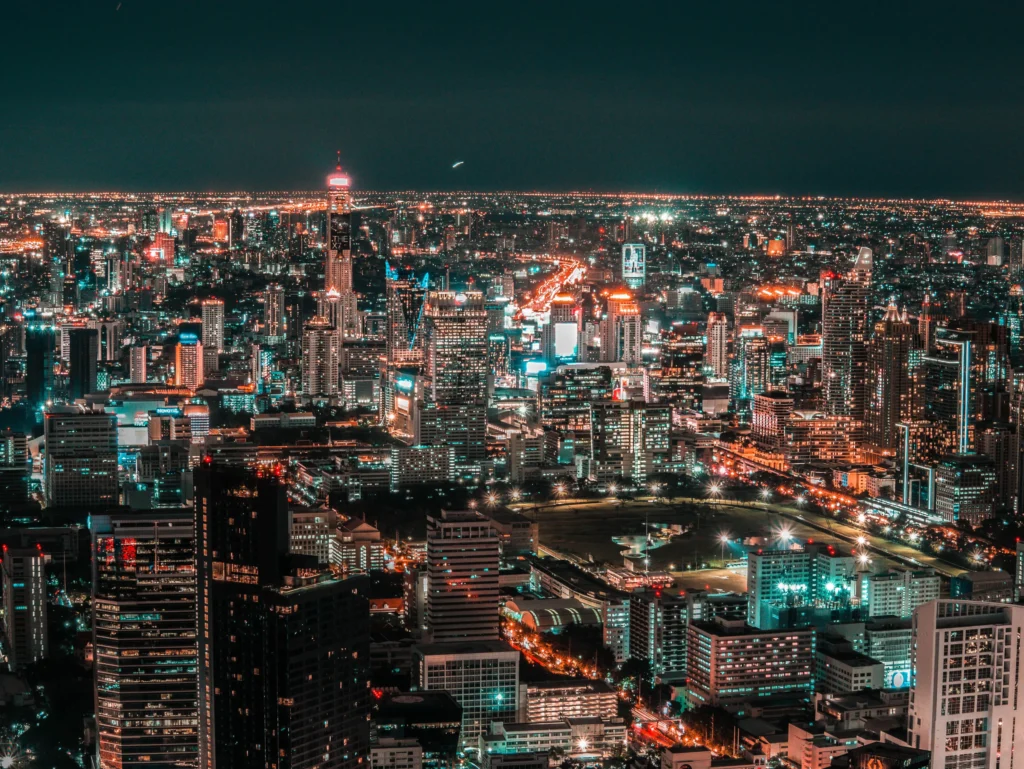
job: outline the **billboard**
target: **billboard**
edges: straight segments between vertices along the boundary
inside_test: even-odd
[[[646,274],[646,247],[642,244],[627,244],[622,246],[622,276],[627,285],[634,289],[644,285]]]

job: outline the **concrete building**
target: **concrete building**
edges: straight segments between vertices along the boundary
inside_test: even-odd
[[[539,682],[528,684],[526,688],[526,720],[530,722],[548,722],[566,718],[595,717],[606,719],[615,717],[617,710],[617,693],[607,682],[582,679],[569,681],[560,680]]]
[[[1009,765],[1007,757],[1024,755],[1024,726],[1021,722],[1022,656],[1021,638],[1024,634],[1024,607],[962,600],[937,600],[919,607],[914,613],[912,651],[913,679],[908,724],[908,740],[913,748],[932,751],[932,767],[971,767],[975,769],[998,769]]]
[[[369,759],[370,769],[422,769],[423,761],[423,749],[415,739],[400,739],[384,738],[378,740],[376,744],[371,745],[369,752]]]
[[[893,571],[864,576],[861,581],[862,585],[862,606],[867,605],[868,617],[890,617],[909,618],[916,607],[940,597],[941,577],[932,570],[918,570],[916,571]]]
[[[48,657],[48,641],[46,565],[51,559],[39,548],[9,548],[4,544],[1,559],[4,615],[3,624],[8,667],[13,670],[32,664]]]

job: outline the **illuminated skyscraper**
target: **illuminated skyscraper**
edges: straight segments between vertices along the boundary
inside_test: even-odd
[[[148,347],[145,345],[134,345],[130,351],[130,379],[133,384],[139,384],[147,382],[148,372]]]
[[[580,332],[578,318],[579,308],[573,296],[568,294],[558,294],[552,299],[549,320],[543,331],[543,348],[545,360],[551,365],[559,363],[570,363],[576,361],[578,352]]]
[[[627,478],[642,484],[651,475],[662,471],[669,460],[671,445],[670,440],[671,410],[667,405],[647,403],[639,399],[601,401],[592,404],[592,460],[591,475],[599,481],[611,482],[618,478]]]
[[[399,278],[397,272],[392,271],[388,265],[386,277],[387,343],[387,361],[389,365],[418,365],[423,363],[424,343],[426,336],[423,332],[423,322],[425,301],[428,290],[429,276],[425,275],[420,280]]]
[[[54,367],[57,361],[56,347],[57,343],[56,333],[51,326],[28,326],[25,335],[26,363],[25,384],[27,402],[33,410],[40,411],[54,398]]]
[[[617,292],[608,296],[606,313],[600,324],[601,362],[623,362],[637,364],[641,362],[642,350],[642,319],[638,305],[633,301],[633,297],[628,292]]]
[[[198,389],[205,379],[204,356],[204,347],[196,334],[191,332],[181,332],[179,336],[179,340],[175,348],[175,385],[193,390]]]
[[[328,176],[327,241],[327,254],[325,266],[325,291],[337,291],[340,299],[343,324],[339,330],[343,339],[353,338],[359,336],[359,324],[356,298],[353,288],[352,244],[354,235],[352,228],[351,180],[341,167],[339,154],[339,161],[335,171]]]
[[[284,288],[278,284],[270,284],[264,292],[263,297],[263,333],[269,344],[276,344],[284,340],[285,333],[285,318],[284,311],[285,307]]]
[[[90,517],[93,542],[93,621],[96,686],[96,711],[99,768],[114,769],[143,764],[164,769],[197,766],[199,725],[196,566],[195,538],[192,511],[163,511],[158,514],[138,512]]]
[[[224,352],[224,301],[219,299],[204,299],[201,304],[202,332],[202,343],[205,351],[213,351],[219,354]]]
[[[861,247],[855,263],[846,277],[831,280],[826,284],[822,300],[822,364],[825,412],[831,416],[850,416],[854,438],[862,437],[867,399],[866,377],[867,371],[868,312],[870,303],[871,281],[873,256],[870,249]]]
[[[424,311],[426,332],[424,404],[419,414],[418,443],[425,445],[446,445],[455,447],[456,464],[464,467],[466,471],[476,473],[486,457],[486,422],[488,361],[487,316],[483,295],[479,292],[432,291],[428,294]]]
[[[977,414],[977,395],[978,379],[972,369],[975,362],[975,336],[973,332],[942,328],[935,334],[935,351],[923,358],[924,378],[924,418],[944,427],[942,450],[951,453],[967,453],[974,449],[974,431]]]
[[[899,431],[896,424],[912,419],[913,397],[910,364],[913,341],[913,330],[905,312],[901,314],[894,305],[890,305],[881,321],[875,324],[873,336],[868,345],[866,437],[874,446],[894,451],[899,443]]]
[[[302,347],[302,394],[307,397],[318,398],[337,396],[339,379],[338,336],[336,329],[325,317],[316,316],[306,326],[303,334]]]
[[[443,511],[437,516],[427,516],[427,562],[428,578],[426,612],[427,635],[433,642],[470,641],[489,641],[498,639],[498,597],[499,537],[488,518],[475,511]]]
[[[706,336],[707,342],[706,364],[715,378],[726,379],[729,375],[729,360],[728,356],[729,330],[728,320],[725,314],[718,312],[713,312],[708,315]]]

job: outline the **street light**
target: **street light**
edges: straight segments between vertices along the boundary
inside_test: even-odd
[[[509,493],[510,501],[519,501],[522,496],[522,492],[517,488],[512,488]]]
[[[723,532],[719,535],[719,539],[721,546],[721,555],[720,559],[724,562],[724,548],[726,544],[731,540],[728,534]]]
[[[772,493],[770,489],[764,488],[760,493],[761,498],[766,501],[771,500]]]

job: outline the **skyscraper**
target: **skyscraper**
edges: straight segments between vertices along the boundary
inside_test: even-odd
[[[344,340],[358,336],[358,321],[356,297],[353,288],[352,246],[354,234],[352,228],[351,179],[343,170],[339,161],[335,171],[328,176],[327,239],[327,254],[325,266],[325,291],[335,290],[339,295],[343,325],[338,329]]]
[[[175,350],[175,385],[193,390],[198,389],[205,379],[204,346],[195,333],[189,332],[181,332]]]
[[[863,432],[867,392],[866,388],[868,321],[873,256],[869,248],[861,247],[854,266],[844,278],[836,278],[827,282],[822,300],[822,365],[825,412],[831,416],[849,416],[854,437],[860,437]]]
[[[264,292],[263,297],[263,327],[262,331],[269,344],[276,344],[283,340],[285,335],[285,318],[284,311],[285,305],[284,288],[278,284],[270,284]]]
[[[145,345],[136,345],[131,347],[129,364],[130,368],[130,379],[133,384],[142,384],[148,382],[148,347]]]
[[[205,350],[215,352],[219,354],[224,352],[224,302],[220,299],[211,298],[203,300],[201,304],[202,334],[202,343]]]
[[[69,343],[69,399],[74,400],[82,398],[87,394],[97,391],[97,358],[99,354],[99,335],[97,330],[85,328],[74,328],[68,333]]]
[[[339,379],[338,336],[336,328],[324,317],[316,316],[305,327],[302,340],[302,395],[312,398],[329,398],[337,395]]]
[[[200,727],[200,767],[252,767],[352,769],[364,763],[368,747],[368,702],[369,610],[366,577],[335,578],[321,568],[314,557],[288,554],[288,517],[285,487],[276,478],[212,465],[197,473],[195,515],[198,544]]]
[[[92,516],[93,558],[93,621],[96,686],[96,712],[99,767],[113,769],[142,764],[161,769],[197,766],[199,725],[196,569],[195,537],[192,511],[163,511],[158,514],[140,512]]]
[[[543,350],[545,360],[551,365],[558,363],[571,363],[577,359],[580,344],[579,307],[574,297],[570,294],[558,294],[552,299],[548,324],[543,328]]]
[[[5,648],[7,653],[9,669],[14,670],[35,663],[48,657],[47,593],[46,566],[50,559],[40,548],[9,548],[4,544],[0,564],[2,568]]]
[[[907,729],[911,747],[931,751],[931,767],[970,767],[980,769],[999,769],[1014,764],[1014,757],[1024,756],[1024,723],[1021,716],[1024,667],[1021,639],[1024,634],[1024,607],[974,601],[940,599],[920,606],[914,612],[912,624],[911,663],[912,684]]]
[[[706,336],[707,341],[706,364],[715,378],[724,379],[729,376],[728,354],[729,332],[728,320],[725,314],[718,312],[713,312],[708,315]]]
[[[621,266],[622,278],[628,287],[636,289],[644,285],[646,277],[646,246],[640,243],[627,243],[622,246],[622,262]]]
[[[642,333],[643,323],[639,308],[628,292],[615,292],[608,297],[606,312],[600,324],[601,362],[623,362],[637,364],[641,363],[642,347]]]
[[[116,505],[118,501],[117,415],[73,405],[52,407],[44,415],[45,464],[44,477],[44,491],[47,506],[100,507]]]
[[[56,363],[56,334],[53,327],[37,325],[27,327],[25,337],[26,361],[25,385],[27,401],[33,410],[41,411],[47,403],[52,400],[54,392],[54,367]]]
[[[487,335],[487,316],[483,295],[479,292],[432,291],[428,293],[424,310],[426,341],[424,374],[426,379],[423,396],[423,407],[419,413],[418,443],[432,446],[445,445],[454,447],[456,464],[468,473],[477,474],[486,457],[486,425],[488,358]]]
[[[389,365],[417,365],[423,362],[425,335],[423,328],[424,307],[428,289],[429,276],[425,275],[421,280],[399,278],[398,273],[386,266],[387,360]]]
[[[455,641],[486,641],[498,639],[498,591],[499,537],[488,518],[475,511],[443,511],[437,516],[428,516],[427,549],[428,588],[426,607],[427,636],[435,643]]]
[[[873,337],[868,344],[866,438],[875,446],[889,450],[895,450],[899,442],[898,423],[910,420],[913,416],[913,396],[910,363],[913,340],[913,330],[905,312],[900,314],[895,305],[890,305],[881,321],[875,324]]]

